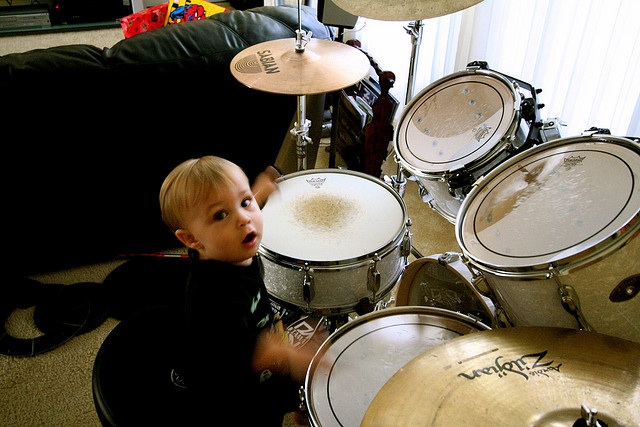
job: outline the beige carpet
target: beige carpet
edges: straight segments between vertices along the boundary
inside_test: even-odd
[[[124,38],[123,30],[119,27],[113,28],[84,31],[59,32],[40,34],[34,34],[14,36],[6,36],[0,37],[0,55],[23,52],[34,49],[47,48],[57,46],[75,44],[89,44],[94,45],[100,48],[112,46]]]
[[[76,336],[59,347],[34,357],[12,357],[0,355],[0,427],[43,426],[101,426],[92,401],[91,376],[94,359],[103,340],[118,322],[110,317],[99,327],[85,334]],[[454,226],[431,209],[419,199],[417,185],[410,181],[407,185],[404,199],[406,203],[407,214],[413,223],[410,229],[413,234],[413,244],[424,256],[457,249],[454,234]],[[102,282],[105,276],[123,261],[116,261],[84,268],[58,272],[34,277],[45,283],[63,283],[68,284],[86,281]],[[23,338],[34,338],[40,334],[32,321],[33,308],[14,311],[7,324],[8,331],[11,335]],[[385,174],[392,175],[396,174],[396,166],[392,159],[385,164]],[[324,147],[320,147],[317,166],[325,166]],[[289,416],[283,425],[288,426],[294,425]]]

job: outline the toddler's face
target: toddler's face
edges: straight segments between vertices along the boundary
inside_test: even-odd
[[[199,251],[201,259],[211,259],[238,264],[248,264],[257,252],[262,238],[263,226],[262,213],[254,197],[247,179],[241,172],[231,171],[233,185],[218,192],[212,191],[207,198],[191,212],[189,223],[187,227],[197,241],[193,247]]]

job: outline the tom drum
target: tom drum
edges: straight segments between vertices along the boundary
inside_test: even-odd
[[[281,177],[278,191],[272,194],[263,208],[264,220],[264,235],[258,252],[263,258],[265,284],[272,298],[282,304],[300,307],[305,311],[324,315],[353,312],[363,301],[374,304],[388,294],[398,281],[406,265],[410,249],[409,221],[404,201],[394,189],[381,180],[363,173],[337,169],[316,169],[297,172]]]
[[[640,252],[640,145],[630,139],[605,135],[594,135],[558,139],[526,151],[508,160],[492,171],[473,188],[463,202],[456,226],[456,237],[464,256],[481,271],[496,304],[496,317],[505,317],[512,326],[549,326],[585,329],[634,341],[640,342]]]
[[[493,326],[495,321],[494,317],[495,307],[491,299],[481,294],[474,285],[476,278],[480,277],[480,273],[472,269],[470,265],[465,265],[462,260],[462,254],[455,252],[447,252],[443,254],[436,254],[420,258],[409,264],[405,269],[397,289],[395,301],[395,306],[427,306],[436,307],[458,312],[479,320],[485,324]]]
[[[537,108],[534,89],[529,85],[530,90],[526,99],[523,90],[527,84],[490,70],[471,66],[466,69],[441,78],[428,86],[412,99],[403,112],[397,127],[394,144],[399,163],[419,184],[423,200],[450,222],[454,224],[463,199],[476,179],[524,147],[528,140],[532,122],[536,120]]]
[[[385,383],[401,368],[416,357],[428,350],[451,339],[471,333],[491,329],[469,316],[440,308],[407,306],[388,308],[363,315],[337,329],[319,348],[308,369],[305,384],[305,401],[311,423],[315,426],[359,426],[372,400]]]

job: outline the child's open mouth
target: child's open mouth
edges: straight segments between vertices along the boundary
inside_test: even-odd
[[[243,243],[250,243],[255,240],[256,236],[256,234],[257,233],[253,232],[247,235],[243,241]]]

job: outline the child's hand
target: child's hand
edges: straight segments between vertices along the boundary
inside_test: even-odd
[[[255,198],[260,208],[264,206],[269,196],[272,192],[276,191],[278,187],[277,180],[280,176],[280,174],[275,167],[269,166],[257,176],[253,184],[252,189]]]
[[[288,375],[298,383],[304,384],[306,374],[308,367],[317,350],[311,346],[307,346],[297,349],[288,342],[281,333],[266,330],[261,333],[256,343],[252,365],[255,372],[259,372],[268,369],[275,373],[282,375]]]

